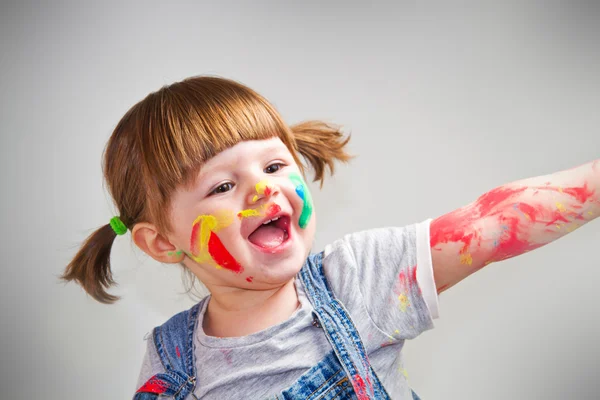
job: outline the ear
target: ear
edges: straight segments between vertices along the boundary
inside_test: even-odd
[[[132,230],[132,236],[135,243],[139,248],[154,259],[162,263],[180,263],[186,255],[178,249],[163,235],[159,232],[155,225],[148,223],[137,223]]]

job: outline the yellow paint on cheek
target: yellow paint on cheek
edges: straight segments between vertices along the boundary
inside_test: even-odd
[[[193,230],[198,229],[199,231],[196,237],[196,243],[191,243],[191,258],[198,263],[214,263],[217,268],[222,268],[217,264],[215,263],[208,251],[208,245],[211,233],[216,232],[230,225],[234,220],[232,211],[228,210],[221,210],[212,215],[201,215],[196,218],[193,223]]]
[[[595,214],[591,211],[588,211],[588,215],[592,216]]]
[[[266,203],[257,208],[253,209],[249,209],[243,210],[237,213],[238,218],[257,217],[262,216],[266,213],[268,208],[274,206],[274,203]]]
[[[556,206],[560,213],[561,212],[565,212],[566,210],[566,208],[562,204],[557,202],[556,205]]]
[[[250,217],[261,216],[261,213],[256,209],[247,209],[239,212],[238,215],[239,218]]]
[[[408,298],[405,294],[402,294],[398,296],[398,297],[400,304],[400,309],[402,312],[406,312],[407,309],[410,305]]]
[[[472,260],[472,255],[469,253],[465,253],[467,254],[461,254],[460,260],[461,264],[463,264],[472,265],[473,259]]]

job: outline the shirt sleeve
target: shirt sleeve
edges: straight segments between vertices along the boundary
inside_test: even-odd
[[[391,338],[400,339],[412,339],[426,330],[433,328],[433,318],[438,318],[438,299],[434,280],[429,241],[429,229],[430,219],[421,223],[403,227],[379,228],[350,234],[326,247],[324,262],[329,263],[326,273],[340,297],[352,307],[366,307],[369,317],[378,328]]]

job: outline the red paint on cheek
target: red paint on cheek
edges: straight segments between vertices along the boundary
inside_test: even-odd
[[[270,196],[272,192],[271,188],[268,186],[266,186],[264,190],[265,197],[266,196]]]
[[[211,232],[209,239],[208,245],[208,249],[209,253],[215,262],[222,267],[236,273],[241,273],[244,269],[233,257],[227,250],[222,243],[218,237],[214,232]]]
[[[193,255],[198,255],[198,235],[199,235],[201,220],[193,225],[190,242],[190,250]]]
[[[254,277],[250,276],[246,278],[247,281],[251,283],[252,283],[253,279],[253,278]]]
[[[161,394],[167,391],[168,387],[167,383],[157,378],[153,377],[145,383],[142,387],[138,389],[137,393],[143,392],[144,393],[150,393]]]
[[[266,212],[267,218],[270,218],[274,216],[281,211],[281,207],[279,205],[275,204],[270,204]]]

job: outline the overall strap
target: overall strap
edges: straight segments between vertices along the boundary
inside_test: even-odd
[[[300,272],[300,278],[304,286],[309,300],[313,306],[318,319],[337,357],[353,386],[356,395],[359,400],[376,398],[381,399],[390,399],[371,366],[358,331],[343,304],[336,299],[325,277],[322,264],[323,252],[309,256]]]
[[[162,325],[153,329],[153,340],[165,372],[153,376],[136,393],[134,400],[149,400],[156,399],[159,395],[172,397],[176,400],[184,400],[186,396],[193,394],[196,382],[196,374],[194,360],[193,336],[197,320],[200,302],[190,309],[177,314]]]

